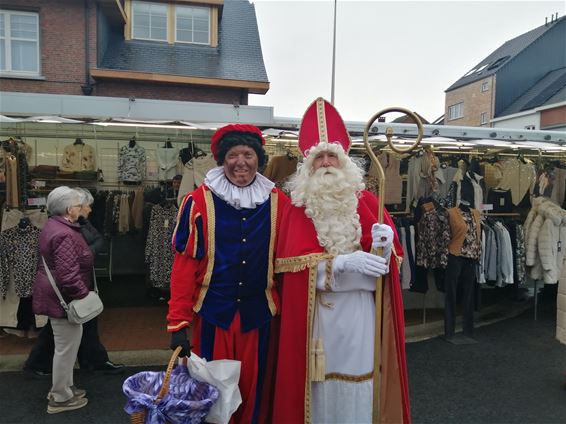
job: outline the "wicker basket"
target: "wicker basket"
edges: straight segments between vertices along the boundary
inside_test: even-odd
[[[182,348],[183,347],[179,346],[173,352],[168,364],[162,386],[155,400],[156,404],[160,402],[163,397],[168,393],[169,383],[170,377],[176,361],[180,352],[181,352]],[[130,415],[130,420],[131,424],[144,424],[146,414],[144,410]]]

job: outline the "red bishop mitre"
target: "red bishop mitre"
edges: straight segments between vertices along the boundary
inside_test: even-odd
[[[343,120],[334,106],[323,98],[319,97],[309,106],[304,115],[301,124],[299,132],[299,148],[304,157],[308,150],[321,142],[340,143],[347,154],[351,145],[351,140]]]
[[[261,131],[259,128],[253,125],[245,124],[230,124],[225,126],[218,129],[213,135],[211,139],[211,151],[215,160],[218,160],[218,145],[221,139],[227,134],[233,132],[241,132],[255,134],[259,136],[262,145],[265,145],[265,140]]]

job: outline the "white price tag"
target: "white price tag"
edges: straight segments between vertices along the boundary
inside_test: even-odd
[[[40,197],[42,198],[28,198],[27,200],[27,204],[30,206],[42,206],[46,205],[46,198],[44,197]]]
[[[481,206],[481,210],[484,211],[489,211],[493,210],[493,204],[482,204]]]
[[[164,222],[164,228],[168,228],[169,224],[169,219],[165,219]]]

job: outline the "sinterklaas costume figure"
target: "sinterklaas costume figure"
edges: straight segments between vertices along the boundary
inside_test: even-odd
[[[410,423],[410,413],[405,348],[403,307],[399,277],[402,249],[389,214],[385,211],[383,224],[377,224],[378,199],[363,187],[363,173],[347,155],[351,142],[343,120],[331,104],[320,98],[310,105],[303,118],[299,135],[299,147],[305,159],[290,182],[291,204],[285,212],[279,236],[276,260],[276,273],[282,273],[281,292],[281,321],[273,406],[272,423],[367,423],[372,421],[372,381],[374,361],[375,299],[376,277],[382,276],[383,285],[382,358],[380,402],[380,423]],[[381,257],[367,252],[378,248],[384,249]]]

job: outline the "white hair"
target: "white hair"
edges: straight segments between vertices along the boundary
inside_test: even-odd
[[[348,157],[340,144],[322,142],[305,153],[306,157],[303,163],[299,165],[296,173],[287,184],[293,205],[300,207],[304,206],[306,215],[313,221],[317,234],[318,241],[329,253],[336,254],[348,253],[360,249],[361,226],[357,209],[360,193],[365,187],[363,181],[364,172]],[[315,158],[319,153],[327,151],[336,154],[339,162],[339,167],[321,167],[315,171],[312,166]]]
[[[76,206],[81,204],[81,194],[76,190],[63,185],[52,190],[47,197],[47,210],[53,215],[62,216],[66,214],[69,208]]]
[[[92,195],[89,190],[83,188],[77,187],[72,188],[77,191],[79,194],[81,198],[80,203],[81,205],[86,206],[91,205],[94,201],[94,199]]]

